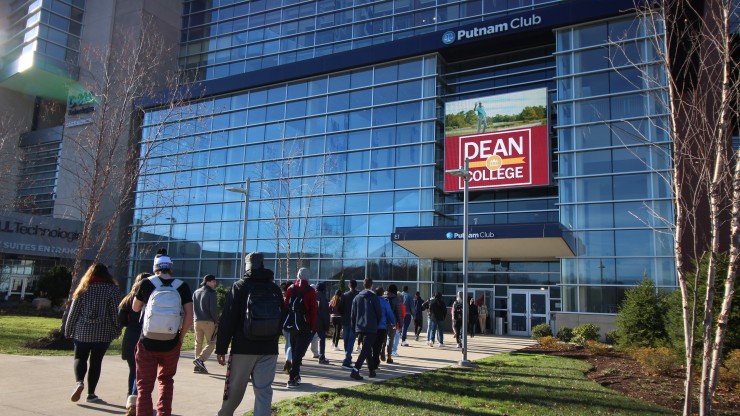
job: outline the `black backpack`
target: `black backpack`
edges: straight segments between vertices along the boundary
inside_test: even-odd
[[[462,320],[463,316],[463,307],[461,302],[455,302],[453,308],[454,318],[457,322],[458,321]]]
[[[281,323],[283,304],[282,294],[279,289],[274,283],[265,281],[266,282],[254,282],[250,285],[249,292],[246,303],[245,316],[243,330],[246,339],[251,340],[273,340],[278,338],[281,333]]]
[[[299,292],[296,291],[297,287],[293,286],[293,292],[289,301],[287,315],[283,323],[283,329],[290,331],[310,332],[310,326],[307,320],[306,308],[303,300],[305,294],[311,287],[307,287]]]

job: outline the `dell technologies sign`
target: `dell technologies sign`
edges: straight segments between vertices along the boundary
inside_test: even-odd
[[[456,41],[468,39],[473,39],[484,36],[511,31],[538,25],[543,21],[539,15],[533,14],[527,18],[522,16],[513,18],[511,21],[498,23],[485,26],[478,26],[471,29],[461,29],[456,31],[447,31],[442,36],[442,42],[448,46]]]

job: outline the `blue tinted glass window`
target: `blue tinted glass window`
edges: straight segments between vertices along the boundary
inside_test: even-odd
[[[345,238],[344,241],[343,253],[343,257],[348,258],[365,258],[367,251],[367,237],[353,237],[351,238]]]
[[[372,105],[372,89],[364,89],[350,92],[350,96],[349,103],[351,104],[351,108],[357,108],[366,107]]]
[[[377,126],[382,125],[396,123],[396,106],[387,106],[385,107],[378,107],[374,108],[373,113],[373,125]]]
[[[345,235],[356,236],[363,236],[367,235],[368,224],[367,220],[367,216],[363,215],[356,215],[352,216],[346,216],[344,220],[344,231]]]
[[[394,176],[392,170],[380,170],[378,171],[372,171],[370,174],[370,190],[394,189]]]
[[[388,149],[380,149],[372,151],[371,162],[371,168],[380,168],[393,167],[396,165],[395,158],[395,149],[390,148]]]
[[[408,125],[397,126],[396,129],[395,140],[395,144],[402,144],[415,143],[420,141],[421,137],[421,128],[419,124],[406,124]]]
[[[614,176],[614,199],[644,199],[652,197],[650,194],[648,184],[650,177],[649,175],[641,174],[637,174],[633,175]]]
[[[577,180],[577,200],[582,201],[594,201],[611,200],[613,199],[612,188],[612,177],[597,177],[595,178],[586,178]]]
[[[419,208],[419,196],[418,191],[397,191],[395,194],[395,204],[394,208],[398,211],[417,211]]]
[[[347,173],[347,186],[350,190],[359,192],[363,191],[367,191],[369,187],[369,172],[359,172],[357,173]]]
[[[340,236],[344,232],[343,225],[344,221],[344,217],[331,217],[327,216],[322,218],[322,235],[327,236]]]
[[[353,111],[349,113],[349,128],[352,129],[366,128],[371,126],[371,109],[361,110]]]
[[[397,84],[393,84],[389,85],[376,87],[373,90],[373,101],[375,105],[379,105],[391,103],[397,101],[398,97],[397,88],[398,88]]]
[[[358,170],[364,170],[370,168],[370,152],[366,151],[360,152],[352,152],[347,154],[347,170],[351,171]]]
[[[616,256],[640,256],[655,255],[654,250],[651,248],[655,242],[653,232],[652,230],[617,230],[615,234]],[[643,243],[639,244],[634,243],[639,241]]]
[[[398,166],[409,165],[415,165],[420,163],[420,157],[419,146],[406,146],[402,147],[399,147],[394,150],[396,155],[395,159]]]
[[[371,144],[370,138],[371,136],[371,130],[362,130],[349,133],[347,140],[347,144],[346,149],[349,150],[362,149],[369,148]]]
[[[345,110],[349,108],[349,103],[350,93],[341,93],[339,94],[329,95],[328,106],[327,111],[332,112]]]
[[[320,97],[312,98],[307,101],[307,115],[313,115],[322,114],[326,112],[326,107],[327,99],[325,95]]]
[[[395,172],[395,178],[396,188],[412,188],[419,187],[420,183],[419,168],[408,168],[406,169],[397,169]]]
[[[377,192],[370,194],[370,212],[391,212],[393,209],[394,192]],[[375,226],[374,221],[372,226]]]
[[[345,201],[345,213],[366,213],[368,210],[368,194],[361,193],[363,194],[351,194],[346,196]]]

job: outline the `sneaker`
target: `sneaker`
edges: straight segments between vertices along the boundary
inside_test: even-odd
[[[351,378],[359,381],[364,379],[359,373],[359,371],[353,369],[350,375]]]
[[[298,387],[299,387],[299,383],[296,382],[296,380],[289,380],[287,383],[287,388],[290,389],[294,389]]]
[[[369,377],[372,378],[376,377],[376,373],[375,370],[369,370]]]
[[[287,375],[288,374],[290,373],[291,365],[291,360],[290,362],[289,360],[285,362],[283,369],[283,373]]]
[[[416,335],[415,338],[415,339],[418,343],[419,339],[419,335]]]
[[[462,344],[461,343],[457,343],[456,347],[458,348],[462,348]]]
[[[302,381],[301,377],[299,376],[297,376],[294,380],[294,382],[298,385],[300,385]]]
[[[441,347],[440,348],[444,346],[444,344],[443,343],[439,343],[438,342],[437,347]]]
[[[135,409],[135,407],[136,407],[137,395],[130,395],[127,397],[126,408],[127,409]],[[135,410],[134,411],[133,413],[135,414]]]
[[[208,374],[207,368],[206,367],[202,360],[196,358],[193,362],[195,365],[196,366],[201,369],[203,373]]]
[[[335,353],[336,352],[342,351],[342,349],[341,349],[337,346],[335,346],[334,349]]]
[[[318,364],[328,364],[326,365],[330,364],[330,361],[324,358],[320,358],[318,362],[320,363]]]
[[[396,352],[392,352],[391,356],[394,357],[399,357],[400,355]]]
[[[91,403],[97,403],[102,401],[97,395],[93,394],[88,394],[86,398],[86,402]]]
[[[386,361],[387,364],[393,364],[394,362],[392,358],[388,357]]]
[[[361,347],[358,346],[355,351],[356,353],[360,353],[361,351]]]
[[[404,340],[401,344],[401,346],[409,346],[409,344],[405,341]]]
[[[431,341],[427,341],[427,344],[431,347],[435,346],[433,345],[435,344]]]
[[[342,368],[345,369],[351,370],[355,367],[353,367],[351,362],[343,362],[342,364]]]
[[[196,366],[195,366],[193,370],[193,373],[201,373],[202,371],[200,367]]]
[[[313,358],[316,359],[316,358],[320,358],[320,355],[318,354],[313,354]]]
[[[385,350],[382,350],[380,353],[380,359],[383,361],[385,361],[386,357],[385,352]]]
[[[84,383],[82,382],[77,382],[76,386],[71,397],[71,401],[73,402],[77,402],[79,400],[82,393],[84,389]]]

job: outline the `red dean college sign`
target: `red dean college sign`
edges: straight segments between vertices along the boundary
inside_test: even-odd
[[[538,125],[494,132],[463,136],[447,136],[445,146],[445,170],[457,169],[464,166],[465,158],[469,158],[470,180],[468,189],[475,190],[550,185],[550,154],[547,125]],[[463,179],[450,175],[445,175],[445,192],[463,191],[464,186]]]

